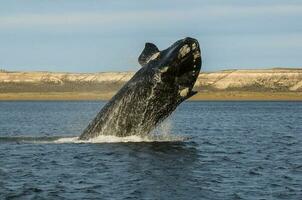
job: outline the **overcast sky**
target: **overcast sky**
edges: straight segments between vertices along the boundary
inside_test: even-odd
[[[153,42],[161,49],[165,49],[175,41],[187,36],[198,38],[202,49],[203,63],[203,71],[213,71],[225,69],[243,69],[281,67],[302,67],[302,0],[255,0],[251,1],[233,0],[79,0],[9,0],[0,2],[0,67],[9,70],[23,70],[87,72],[114,71],[135,71],[140,68],[137,59],[146,42]]]

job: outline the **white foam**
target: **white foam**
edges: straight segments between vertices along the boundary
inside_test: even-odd
[[[66,137],[55,140],[54,143],[129,143],[150,142],[182,142],[189,139],[189,138],[183,136],[177,135],[171,133],[172,127],[172,122],[170,118],[168,118],[163,122],[158,125],[150,134],[146,135],[133,135],[124,137],[120,137],[112,135],[100,135],[94,138],[92,138],[88,140],[81,140],[80,141],[78,137]]]
[[[54,141],[54,143],[124,143],[133,142],[131,143],[140,142],[181,142],[186,140],[188,138],[182,137],[184,136],[170,135],[159,135],[139,136],[135,135],[123,137],[105,135],[101,135],[97,137],[87,140],[79,140],[78,137],[71,137],[61,138],[57,140]]]

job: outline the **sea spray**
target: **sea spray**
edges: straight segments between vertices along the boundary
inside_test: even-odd
[[[188,138],[182,136],[172,135],[164,135],[166,136],[161,135],[157,135],[139,136],[135,135],[123,137],[114,136],[106,135],[100,135],[100,136],[86,140],[81,140],[77,137],[73,137],[61,138],[53,142],[57,144],[70,143],[131,143],[152,142],[182,142],[188,139]]]
[[[150,135],[152,135],[163,138],[167,138],[171,137],[172,129],[172,124],[173,126],[171,118],[168,118],[161,123],[152,131],[151,131]]]
[[[86,140],[81,140],[77,137],[61,138],[55,141],[55,143],[113,143],[144,142],[181,142],[186,140],[189,139],[185,137],[172,134],[172,119],[168,118],[157,126],[151,133],[146,135],[147,134],[136,135],[126,136],[122,137],[113,135],[100,135],[94,138],[93,138]]]
[[[94,138],[86,140],[81,140],[76,136],[44,136],[40,137],[30,136],[17,136],[13,137],[13,136],[0,137],[0,143],[16,143],[18,144],[23,143],[46,144],[55,144],[76,143],[74,144],[81,143],[128,143],[161,142],[182,142],[188,140],[189,138],[172,134],[172,120],[169,118],[163,122],[155,129],[149,134],[141,135],[134,135],[121,137],[112,135],[100,135]]]

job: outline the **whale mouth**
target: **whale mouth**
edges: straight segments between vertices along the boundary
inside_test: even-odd
[[[201,66],[201,53],[199,44],[197,40],[192,38],[187,37],[174,43],[174,44],[165,50],[161,51],[161,57],[163,58],[164,62],[160,64],[159,72],[162,74],[162,80],[167,83],[173,82],[173,84],[178,86],[180,90],[184,89],[190,93],[195,83],[200,72]],[[160,59],[157,61],[160,62]]]
[[[181,41],[181,43],[177,49],[178,53],[177,58],[177,62],[175,66],[176,70],[176,75],[177,81],[180,86],[185,87],[192,88],[199,74],[201,67],[201,53],[198,41],[192,38],[186,38]]]

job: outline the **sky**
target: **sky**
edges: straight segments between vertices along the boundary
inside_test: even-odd
[[[137,71],[140,67],[136,60],[144,47],[145,42],[151,42],[157,45],[159,49],[165,49],[178,40],[188,36],[198,39],[202,50],[203,66],[203,71],[215,71],[229,69],[251,69],[281,67],[302,67],[302,0],[254,0],[250,1],[234,0],[80,0],[0,0],[0,68],[12,71],[55,71],[78,72],[129,71]]]

